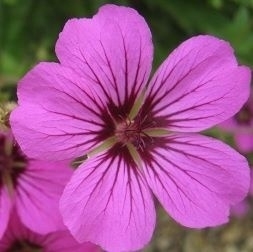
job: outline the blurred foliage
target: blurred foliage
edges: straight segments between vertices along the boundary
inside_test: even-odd
[[[15,89],[18,79],[29,69],[35,64],[40,61],[50,61],[57,60],[54,53],[54,46],[59,33],[62,29],[65,22],[72,17],[77,17],[92,16],[102,4],[109,3],[113,3],[121,5],[127,5],[135,8],[144,16],[151,28],[155,45],[155,58],[154,65],[157,66],[177,44],[189,37],[198,34],[212,34],[228,40],[233,45],[241,63],[253,65],[253,21],[251,17],[253,16],[253,0],[188,0],[190,1],[180,0],[175,1],[169,0],[123,0],[119,1],[91,0],[52,0],[48,1],[42,0],[0,0],[0,100],[15,99]]]

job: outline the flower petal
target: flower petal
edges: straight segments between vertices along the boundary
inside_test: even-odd
[[[87,150],[103,139],[94,139],[103,126],[103,122],[99,112],[103,106],[102,101],[99,100],[99,92],[95,91],[88,86],[84,86],[81,78],[76,75],[72,70],[55,63],[41,63],[29,72],[19,83],[18,90],[19,106],[12,113],[10,119],[11,124],[14,135],[22,149],[28,156],[38,159],[47,160],[67,159],[84,155]]]
[[[11,197],[8,192],[6,187],[2,185],[1,184],[0,199],[0,234],[0,238],[2,237],[7,227],[9,220],[11,211],[13,204],[11,198]]]
[[[237,112],[248,99],[250,83],[251,73],[249,68],[242,66],[238,66],[232,49],[228,43],[224,41],[211,36],[197,36],[188,40],[183,43],[176,49],[172,53],[159,68],[151,81],[146,103],[150,110],[154,113],[156,117],[162,117],[166,122],[171,131],[192,132],[203,130],[223,121],[227,119]]]
[[[101,251],[99,247],[90,243],[85,243],[81,244],[76,241],[67,230],[55,232],[45,235],[38,234],[30,230],[22,224],[17,214],[16,211],[12,211],[9,224],[3,237],[0,242],[0,251],[2,252],[9,251],[13,251],[13,245],[17,245],[17,242],[19,242],[25,246],[27,242],[31,244],[39,246],[43,251],[52,252],[67,252],[71,251],[78,252],[97,252]],[[31,249],[26,248],[28,252]],[[21,250],[23,251],[20,247],[19,249]]]
[[[234,139],[237,147],[239,151],[243,152],[244,153],[249,153],[253,151],[253,129],[251,128],[248,129],[252,131],[250,132],[238,132],[234,134]]]
[[[231,211],[231,215],[237,217],[237,218],[241,218],[245,216],[249,211],[250,209],[248,200],[246,200],[248,199],[244,200],[233,206],[232,205]]]
[[[46,236],[43,241],[44,248],[48,249],[45,251],[59,252],[57,251],[66,252],[71,252],[69,251],[78,252],[102,252],[102,251],[98,246],[88,242],[82,243],[82,244],[77,242],[70,233],[69,231],[59,231],[57,232],[51,233]]]
[[[17,215],[15,207],[14,208],[13,206],[12,211],[9,212],[10,217],[8,222],[8,226],[7,226],[4,234],[0,241],[0,250],[1,252],[10,251],[10,247],[17,241],[17,238],[22,238],[26,236],[27,232],[27,228],[24,227],[20,221],[18,215]]]
[[[147,181],[153,192],[164,207],[173,218],[184,226],[199,228],[218,225],[228,221],[229,210],[231,206],[243,200],[249,189],[249,169],[246,159],[228,146],[219,141],[210,138],[195,134],[185,134],[174,134],[165,139],[161,140],[160,147],[156,147],[151,151],[152,155],[144,167],[144,171]]]
[[[234,133],[235,132],[241,128],[237,121],[235,117],[232,117],[224,121],[218,125],[216,126],[220,129],[225,131],[226,132]]]
[[[112,99],[115,105],[121,105],[130,97],[136,97],[140,90],[145,85],[150,73],[153,55],[153,48],[151,34],[149,29],[145,21],[134,9],[112,5],[104,5],[95,16],[91,19],[84,18],[80,19],[73,19],[68,21],[60,35],[56,45],[56,52],[61,64],[74,69],[80,75],[85,77],[86,79],[94,81],[104,92],[102,99]]]
[[[152,196],[140,172],[123,161],[121,157],[110,158],[105,154],[94,159],[89,159],[75,171],[71,181],[67,184],[60,202],[60,209],[62,213],[64,222],[71,232],[74,237],[80,242],[89,241],[98,244],[108,251],[130,251],[142,248],[150,239],[152,235],[155,223],[155,211]]]
[[[30,161],[29,165],[23,174],[19,178],[16,190],[16,207],[22,222],[30,229],[37,233],[44,234],[51,232],[65,229],[59,210],[59,201],[65,186],[69,180],[72,174],[72,170],[63,162]]]

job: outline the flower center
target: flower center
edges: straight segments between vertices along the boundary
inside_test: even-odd
[[[128,119],[125,120],[119,123],[115,126],[115,134],[117,141],[125,145],[128,143],[132,143],[137,148],[144,144],[142,137],[146,135],[143,132],[140,124],[133,120],[131,121]]]
[[[0,186],[4,185],[11,191],[14,189],[17,183],[17,179],[22,172],[24,171],[27,164],[27,160],[26,158],[22,153],[20,149],[17,145],[12,142],[12,140],[4,135],[0,135],[0,177],[1,181],[0,182]]]
[[[42,252],[43,250],[43,248],[42,247],[38,245],[25,240],[18,240],[20,241],[15,241],[7,251],[8,252]]]
[[[161,138],[168,135],[170,133],[166,128],[166,122],[161,118],[155,118],[149,107],[143,104],[144,98],[144,92],[142,92],[139,98],[126,100],[126,102],[120,106],[117,106],[112,102],[108,104],[106,109],[102,111],[101,116],[104,123],[103,128],[97,135],[95,138],[98,144],[85,154],[74,159],[71,163],[72,167],[76,168],[86,160],[100,153],[108,151],[106,155],[112,157],[119,156],[128,162],[134,161],[140,167],[143,158],[150,148],[155,146],[156,138]]]

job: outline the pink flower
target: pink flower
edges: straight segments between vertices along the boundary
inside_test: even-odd
[[[253,167],[251,167],[250,178],[250,186],[248,196],[247,198],[237,204],[233,206],[232,206],[231,210],[231,214],[239,218],[243,217],[250,211],[250,207],[249,200],[252,200],[253,194]]]
[[[80,244],[75,241],[68,231],[60,231],[51,233],[44,235],[38,234],[30,230],[25,226],[22,223],[14,211],[11,215],[10,223],[9,223],[6,231],[3,237],[0,241],[0,252],[4,252],[8,251],[13,252],[17,251],[22,252],[22,251],[27,252],[71,252],[69,251],[78,252],[97,252],[101,251],[98,247],[90,243],[86,243]]]
[[[228,146],[217,140],[200,135],[196,132],[206,129],[230,117],[238,111],[249,96],[250,71],[247,67],[238,65],[231,47],[227,42],[211,36],[196,36],[182,43],[163,63],[147,85],[152,63],[153,49],[150,30],[142,17],[134,9],[106,4],[92,19],[72,19],[67,22],[56,44],[56,53],[60,63],[41,63],[34,68],[20,81],[18,89],[19,107],[11,114],[11,123],[16,137],[24,152],[35,158],[57,160],[68,158],[73,159],[73,164],[80,165],[67,185],[60,202],[60,207],[64,222],[76,239],[81,242],[90,241],[100,245],[107,251],[127,251],[141,249],[151,238],[155,224],[155,210],[153,198],[155,196],[171,216],[184,226],[199,228],[227,223],[230,207],[245,198],[249,185],[249,171],[246,159]]]
[[[67,163],[62,161],[52,162],[29,159],[21,152],[18,146],[13,140],[13,138],[10,132],[0,132],[0,172],[1,177],[0,184],[0,239],[6,229],[6,228],[10,218],[10,213],[15,206],[23,224],[35,232],[43,234],[64,228],[61,216],[59,212],[59,200],[65,185],[72,175],[72,171],[67,165]]]
[[[250,96],[248,100],[242,108],[236,115],[222,123],[222,124],[218,126],[220,127],[224,130],[229,132],[233,134],[234,140],[237,147],[240,152],[246,153],[253,152],[253,90],[251,86],[251,92]]]

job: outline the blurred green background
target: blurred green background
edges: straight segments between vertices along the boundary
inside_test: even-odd
[[[92,16],[102,4],[109,3],[121,4],[131,6],[138,10],[145,18],[151,28],[152,33],[155,46],[155,58],[154,65],[157,66],[168,54],[172,49],[185,39],[196,34],[212,34],[230,41],[235,49],[241,63],[246,63],[252,66],[253,62],[253,0],[191,0],[187,1],[181,0],[127,0],[115,1],[93,0],[0,0],[0,87],[1,89],[0,100],[15,99],[13,96],[17,80],[29,69],[35,64],[40,61],[47,61],[56,60],[54,52],[54,45],[59,33],[62,29],[64,24],[69,18],[74,17]]]
[[[54,51],[54,46],[60,32],[68,19],[74,17],[90,17],[95,14],[100,6],[106,3],[112,3],[130,6],[138,10],[140,14],[144,16],[151,29],[155,46],[155,53],[154,66],[157,67],[168,54],[174,48],[182,41],[194,35],[201,34],[212,34],[229,41],[234,48],[240,63],[253,67],[253,0],[131,0],[111,1],[99,0],[0,0],[0,103],[16,99],[15,91],[17,82],[32,66],[41,61],[57,61]],[[192,230],[190,231],[170,221],[168,216],[160,211],[157,230],[152,242],[145,251],[184,252],[253,252],[253,217],[251,213],[242,220],[234,219],[229,225],[220,228],[201,231]],[[208,133],[224,140],[231,144],[231,137],[215,129]]]

